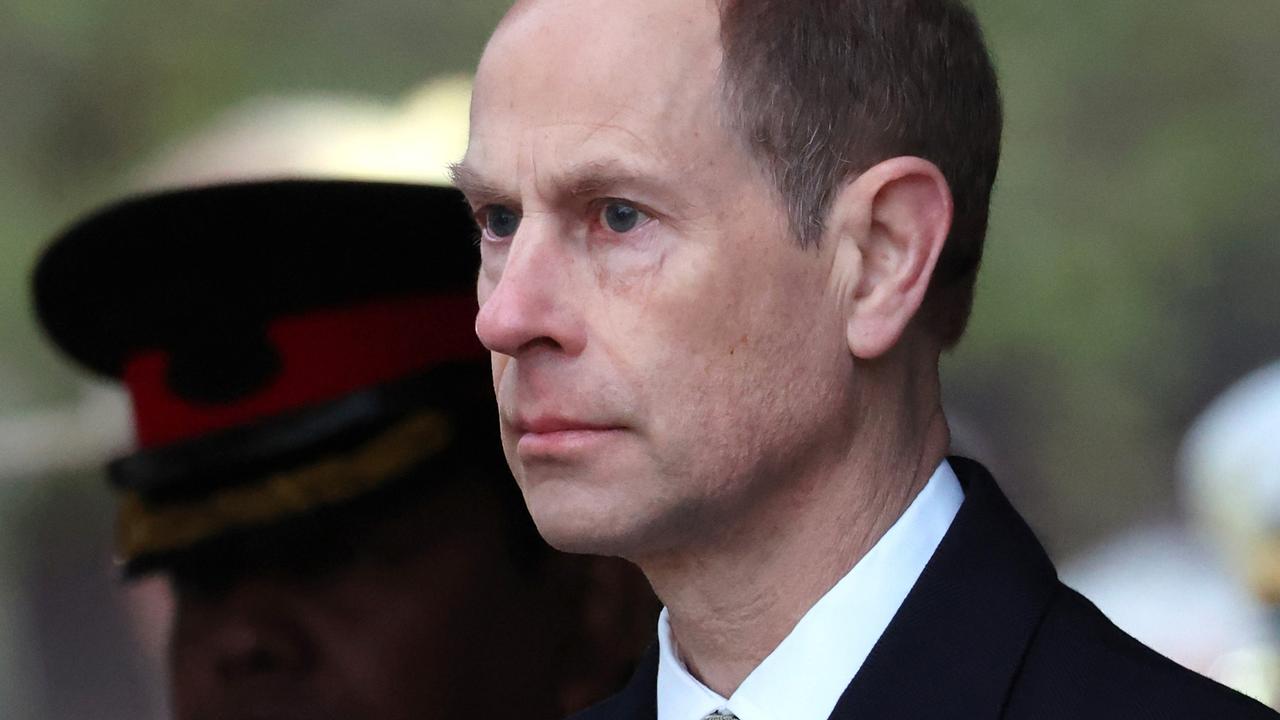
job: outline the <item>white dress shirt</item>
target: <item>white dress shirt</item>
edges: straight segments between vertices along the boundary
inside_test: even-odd
[[[727,710],[742,720],[827,720],[837,702],[896,613],[949,528],[965,496],[951,466],[944,460],[905,512],[861,560],[803,616],[784,640],[754,669],[729,699],[720,696],[691,675],[680,658],[665,607],[658,619],[659,662],[657,680],[657,720],[700,720],[710,712]]]

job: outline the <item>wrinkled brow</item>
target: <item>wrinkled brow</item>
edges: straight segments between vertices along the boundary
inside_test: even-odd
[[[645,170],[617,160],[585,161],[544,178],[541,188],[552,202],[587,199],[610,193],[624,194],[639,191],[666,198],[677,208],[684,208],[684,199],[674,191],[674,179],[666,179],[659,173]],[[521,204],[514,193],[505,190],[485,178],[476,170],[463,162],[450,168],[454,183],[473,205],[499,204],[518,208]]]
[[[453,183],[467,198],[469,202],[478,207],[486,205],[507,205],[514,206],[518,204],[510,193],[500,188],[486,179],[472,167],[466,165],[465,161],[450,166],[449,172]]]
[[[654,184],[653,175],[632,169],[620,163],[609,161],[597,161],[584,163],[566,170],[563,174],[556,178],[555,185],[564,195],[575,198],[590,197],[603,193],[640,185]]]

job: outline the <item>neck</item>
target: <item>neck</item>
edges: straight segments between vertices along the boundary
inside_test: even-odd
[[[739,514],[729,528],[703,546],[679,549],[663,556],[637,559],[666,606],[681,658],[695,678],[727,698],[793,629],[803,615],[873,547],[912,502],[944,457],[950,440],[946,423],[935,391],[922,413],[903,412],[898,404],[888,419],[882,411],[864,419],[874,421],[879,436],[851,442],[840,461],[807,477],[777,478],[771,498],[753,505],[760,509]]]

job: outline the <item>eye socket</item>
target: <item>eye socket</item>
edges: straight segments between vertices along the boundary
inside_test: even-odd
[[[613,232],[620,234],[631,232],[642,225],[651,218],[648,214],[631,204],[624,201],[614,200],[607,203],[601,210],[601,221],[603,225]]]
[[[506,206],[498,205],[491,205],[483,208],[477,213],[479,222],[486,232],[495,238],[504,239],[509,238],[515,234],[520,224],[521,216],[518,212]]]

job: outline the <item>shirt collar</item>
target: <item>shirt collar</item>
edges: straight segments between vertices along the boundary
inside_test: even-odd
[[[752,671],[730,698],[721,697],[692,676],[680,659],[665,607],[658,619],[659,660],[657,678],[658,720],[699,720],[715,710],[728,710],[743,720],[826,720],[837,702],[892,619],[943,538],[965,497],[951,466],[944,460],[908,508],[863,558],[807,612],[773,652]]]

